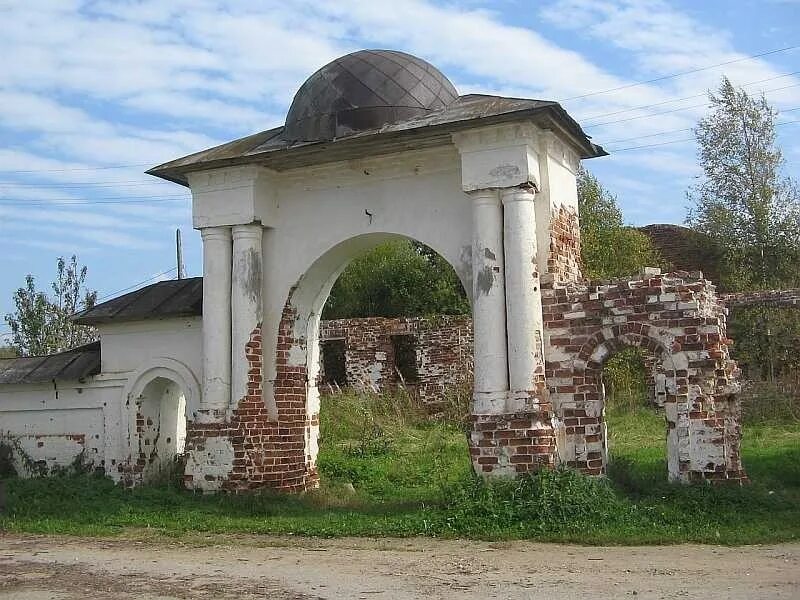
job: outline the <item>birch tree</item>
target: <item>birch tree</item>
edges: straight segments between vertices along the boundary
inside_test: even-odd
[[[763,96],[753,98],[743,90],[736,88],[724,77],[718,91],[708,93],[712,109],[709,115],[699,121],[695,131],[703,174],[699,183],[689,191],[690,207],[687,222],[697,230],[707,234],[723,252],[722,279],[726,288],[737,290],[799,285],[800,281],[800,197],[795,183],[782,174],[783,156],[776,144],[775,121],[777,114]]]
[[[51,285],[52,295],[36,289],[35,278],[30,274],[26,276],[25,286],[18,289],[13,296],[15,311],[4,318],[11,328],[12,345],[20,356],[28,356],[48,354],[65,350],[88,343],[96,339],[96,332],[93,328],[75,324],[70,317],[77,312],[93,307],[97,298],[97,292],[88,290],[85,285],[87,270],[86,266],[80,266],[74,254],[68,262],[62,257],[58,257],[56,278]]]

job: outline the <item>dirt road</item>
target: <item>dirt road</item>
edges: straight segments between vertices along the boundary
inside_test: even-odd
[[[163,540],[115,540],[0,535],[0,598],[35,600],[156,598],[165,600],[189,598],[268,598],[276,600],[349,599],[377,600],[394,598],[434,600],[440,598],[559,599],[589,598],[593,600],[626,598],[647,599],[781,599],[800,598],[800,544],[728,548],[707,546],[635,547],[586,547],[519,542],[496,543],[422,539],[351,539],[325,540],[285,537],[227,536],[182,538],[180,542]]]

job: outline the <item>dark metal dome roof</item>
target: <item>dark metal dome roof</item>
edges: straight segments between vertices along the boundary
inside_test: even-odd
[[[283,138],[292,141],[318,141],[334,139],[354,132],[367,130],[426,114],[431,111],[444,108],[458,98],[458,93],[450,81],[435,67],[423,60],[403,52],[384,50],[362,50],[340,57],[323,67],[306,80],[297,92],[287,115]]]

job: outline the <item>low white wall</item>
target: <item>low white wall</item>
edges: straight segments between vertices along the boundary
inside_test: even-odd
[[[29,458],[50,470],[55,466],[68,466],[82,452],[84,461],[109,472],[122,458],[118,441],[123,430],[120,407],[124,379],[97,377],[85,382],[58,382],[46,384],[8,385],[0,386],[0,437],[14,445],[18,444]],[[31,475],[15,448],[14,461],[16,470],[20,476]]]
[[[85,461],[105,470],[114,480],[122,477],[119,467],[135,463],[138,444],[135,419],[137,398],[149,381],[156,377],[167,377],[185,388],[187,418],[191,419],[199,401],[199,389],[196,383],[200,379],[202,350],[201,317],[100,325],[99,330],[101,342],[101,373],[82,382],[75,381],[32,384],[0,385],[0,436],[18,443],[28,457],[51,470],[56,466],[69,466],[81,452]],[[15,467],[20,475],[30,475],[24,465],[15,452]]]

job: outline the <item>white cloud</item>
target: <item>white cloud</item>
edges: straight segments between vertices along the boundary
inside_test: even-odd
[[[174,226],[190,227],[189,201],[78,206],[38,206],[44,200],[183,195],[186,189],[157,181],[141,172],[148,167],[280,123],[296,89],[312,72],[336,56],[363,46],[403,49],[431,61],[453,77],[463,93],[477,91],[511,96],[564,99],[744,56],[732,34],[698,22],[670,4],[657,0],[603,2],[566,0],[546,5],[518,2],[504,14],[507,4],[471,2],[459,5],[423,0],[311,0],[235,3],[222,0],[120,0],[104,3],[69,0],[41,0],[7,5],[0,50],[7,59],[0,63],[0,117],[0,180],[31,185],[0,185],[0,225],[7,250],[19,239],[31,247],[82,248],[150,252],[168,251]],[[672,102],[714,86],[724,71],[740,84],[781,75],[769,57],[565,102],[568,109],[585,123],[616,122],[586,127],[599,143],[691,127],[704,112],[704,98]],[[664,196],[676,197],[697,171],[692,144],[617,153],[603,161],[612,189],[616,189],[636,220],[676,209],[665,207]],[[800,86],[767,94],[780,108],[798,105]],[[681,138],[680,134],[608,144],[617,148]],[[789,77],[750,88],[755,91],[800,83],[800,78]],[[576,35],[589,47],[603,44],[603,53],[577,52]],[[2,199],[32,200],[32,206],[3,205]],[[631,110],[639,105],[670,101],[659,108]],[[534,27],[522,27],[523,17],[533,17]],[[796,146],[787,147],[787,157],[796,157]],[[92,169],[136,164],[127,168]],[[676,112],[651,115],[680,107]]]

